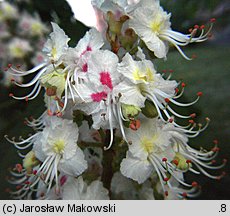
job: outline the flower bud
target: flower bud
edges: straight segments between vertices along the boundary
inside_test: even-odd
[[[142,113],[148,118],[154,118],[158,116],[158,113],[154,104],[148,100],[146,100],[145,103],[145,107],[141,109]]]
[[[187,167],[192,165],[188,165],[187,160],[183,155],[178,152],[177,152],[175,157],[174,160],[175,160],[179,163],[177,163],[177,168],[181,170],[186,170],[189,168]]]
[[[33,151],[29,151],[31,152],[28,152],[23,160],[23,167],[28,171],[26,172],[31,173],[33,167],[37,166],[40,162],[39,161],[36,157],[34,152]]]
[[[139,107],[133,105],[123,104],[122,105],[122,112],[125,118],[128,118],[133,117],[137,115],[138,115],[141,110]]]
[[[116,15],[114,15],[110,10],[107,14],[108,20],[109,29],[112,34],[119,35],[121,34],[121,30],[124,22],[129,19],[128,16],[124,15],[119,18],[116,17]]]
[[[133,46],[135,43],[137,39],[137,35],[135,33],[133,29],[128,28],[128,29],[125,30],[124,35],[123,34],[120,38],[120,40],[122,47],[123,47],[127,50],[129,50],[133,48]]]

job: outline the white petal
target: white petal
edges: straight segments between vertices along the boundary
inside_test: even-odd
[[[153,170],[153,168],[147,160],[140,160],[140,159],[128,156],[127,158],[123,159],[120,166],[120,170],[123,175],[136,181],[140,184],[142,183],[149,178]]]
[[[79,0],[66,0],[69,4],[72,9],[73,12],[76,19],[81,22],[85,25],[91,27],[96,27],[97,25],[97,20],[95,12],[93,7],[91,4],[91,0],[83,0],[85,1]]]
[[[132,105],[139,107],[143,107],[145,106],[144,104],[146,99],[147,98],[142,95],[138,86],[130,82],[124,81],[123,81],[114,88],[114,93],[115,95],[119,95],[120,92],[122,96],[121,95],[120,102],[122,103]]]
[[[95,181],[94,181],[88,186],[85,199],[88,200],[109,200],[108,191],[105,187],[104,189],[102,182],[98,180],[97,180]]]
[[[81,200],[85,199],[84,192],[85,194],[87,186],[86,184],[83,180],[81,176],[78,179],[74,178],[68,177],[68,181],[66,183],[63,187],[62,199],[67,200]]]
[[[71,158],[67,160],[61,159],[59,163],[58,169],[65,174],[72,176],[78,176],[84,172],[87,168],[88,167],[87,162],[84,157],[84,155],[81,149],[80,150],[79,146],[74,156]]]

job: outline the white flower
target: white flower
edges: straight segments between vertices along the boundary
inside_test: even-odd
[[[16,58],[23,58],[27,55],[32,51],[32,48],[29,42],[29,41],[23,39],[17,38],[15,38],[11,40],[8,45],[8,54],[11,59]]]
[[[3,2],[1,2],[0,5],[0,20],[14,19],[18,18],[19,15],[18,10],[15,6],[5,1]]]
[[[26,13],[23,13],[19,23],[19,30],[20,34],[22,34],[28,36],[28,35],[33,36],[43,36],[48,30],[47,26],[44,25],[41,20],[38,14],[37,14],[33,17],[30,15]]]
[[[92,116],[93,120],[93,128],[97,129],[101,128],[108,129],[108,127],[113,134],[113,129],[117,127],[116,120],[117,113],[115,105],[116,100],[113,97],[113,88],[118,84],[120,80],[117,71],[118,58],[115,54],[111,52],[106,50],[104,51],[100,50],[92,53],[88,62],[88,71],[86,75],[87,79],[84,85],[79,85],[78,87],[80,92],[84,99],[84,103],[76,106],[81,110]],[[112,135],[110,145],[111,146],[113,139]]]
[[[64,175],[74,176],[78,176],[84,172],[87,168],[87,162],[84,155],[83,151],[79,148],[77,144],[78,138],[78,129],[77,125],[70,120],[63,119],[55,117],[49,117],[45,123],[42,130],[39,131],[32,136],[25,140],[18,142],[11,140],[6,137],[8,141],[12,143],[20,150],[26,149],[31,146],[33,146],[33,153],[31,157],[29,154],[25,157],[26,160],[24,161],[25,169],[20,171],[20,175],[12,174],[17,177],[22,177],[18,179],[20,180],[12,181],[12,183],[22,185],[22,192],[28,191],[29,188],[34,189],[42,181],[45,185],[47,189],[43,192],[47,194],[55,182],[56,193],[60,192],[59,174],[61,173]],[[38,163],[40,165],[35,167]],[[20,156],[24,156],[20,154]]]
[[[183,95],[184,86],[182,85],[183,88],[180,94],[177,88],[178,85],[176,81],[172,81],[168,78],[164,79],[162,75],[156,72],[152,62],[144,59],[140,61],[134,61],[131,55],[127,53],[119,64],[117,69],[123,78],[123,81],[118,84],[114,89],[114,94],[119,97],[119,101],[123,103],[136,106],[141,108],[145,106],[145,101],[147,100],[151,101],[154,105],[156,109],[158,114],[162,121],[166,122],[170,121],[175,125],[179,127],[184,127],[177,124],[174,120],[174,116],[179,118],[186,119],[192,118],[193,115],[186,116],[179,114],[171,108],[170,103],[183,107],[191,106],[197,102],[202,94],[201,92],[197,93],[197,99],[190,103],[181,103],[176,100]],[[204,130],[207,125],[203,128],[198,131]],[[207,124],[210,122],[207,118]],[[189,126],[195,126],[190,124]]]
[[[87,63],[91,53],[94,51],[99,50],[104,44],[104,42],[102,36],[96,29],[92,28],[87,32],[86,33],[84,37],[79,41],[75,48],[69,48],[67,52],[64,56],[64,63],[68,69],[69,70],[71,71],[72,75],[71,80],[72,82],[76,80],[77,81],[79,77],[83,77],[84,79],[84,75],[88,70],[88,65]],[[73,88],[72,92],[78,91],[74,88],[74,84],[72,87]],[[74,96],[73,99],[74,101]]]
[[[87,163],[84,157],[82,150],[77,146],[78,134],[78,127],[72,121],[58,118],[56,117],[50,117],[50,124],[45,127],[41,133],[41,134],[34,144],[33,149],[37,158],[43,163],[39,169],[37,174],[42,174],[46,175],[45,183],[49,184],[50,189],[53,179],[55,178],[58,189],[58,171],[59,171],[67,175],[75,176],[79,176],[87,167]]]
[[[50,37],[45,44],[43,50],[49,57],[51,62],[58,64],[59,60],[60,62],[60,57],[65,53],[68,48],[68,43],[70,39],[60,27],[55,23],[51,23],[52,25],[53,31],[50,35]]]
[[[46,56],[43,62],[36,66],[31,70],[25,71],[11,67],[9,68],[8,72],[15,76],[22,77],[26,76],[30,74],[36,73],[36,75],[30,82],[23,84],[17,82],[13,82],[18,86],[27,88],[33,86],[33,90],[29,94],[25,96],[19,97],[12,95],[13,99],[24,100],[32,100],[38,95],[43,85],[46,89],[48,94],[47,95],[56,99],[57,103],[57,112],[59,113],[65,109],[67,104],[67,96],[64,104],[61,100],[62,94],[65,90],[66,95],[68,93],[67,91],[69,82],[68,78],[68,71],[61,66],[63,63],[62,57],[68,48],[67,44],[69,40],[68,36],[65,33],[56,23],[52,23],[53,31],[50,35],[50,37],[47,41],[44,46],[43,51]]]
[[[64,184],[63,188],[62,199],[67,200],[109,200],[108,191],[108,190],[104,188],[102,182],[98,180],[93,181],[89,186],[84,182],[82,177],[81,176],[76,179],[77,178],[68,178],[67,182]]]
[[[129,23],[129,25],[136,33],[145,43],[148,48],[149,49],[154,52],[155,56],[159,58],[166,58],[168,50],[168,43],[173,44],[185,59],[191,60],[191,58],[187,57],[183,52],[179,46],[185,46],[191,43],[198,42],[202,42],[208,39],[208,36],[212,28],[212,23],[206,34],[203,27],[201,29],[201,33],[197,38],[196,35],[198,29],[195,28],[190,34],[183,34],[172,30],[171,27],[170,17],[171,15],[164,11],[160,5],[158,0],[154,0],[151,5],[143,5],[135,9],[131,16]]]
[[[127,153],[126,158],[122,160],[121,167],[121,172],[123,175],[136,181],[140,184],[147,180],[153,172],[159,172],[159,164],[163,158],[167,158],[171,161],[175,155],[171,141],[171,136],[167,132],[163,131],[157,119],[152,120],[147,120],[143,121],[140,128],[136,131],[129,130],[126,134],[128,140],[132,142]]]
[[[220,169],[225,165],[226,161],[224,159],[223,164],[214,167],[211,162],[216,157],[217,151],[216,146],[210,151],[201,150],[199,151],[189,146],[187,142],[188,138],[182,129],[177,128],[170,124],[164,124],[159,120],[155,119],[151,120],[147,120],[143,121],[139,130],[135,131],[129,130],[126,134],[127,138],[132,142],[127,153],[126,158],[122,161],[120,170],[123,175],[136,181],[140,184],[144,182],[151,177],[152,173],[157,173],[161,186],[165,195],[168,196],[169,191],[179,198],[188,197],[196,197],[200,192],[197,182],[190,184],[184,181],[182,174],[185,172],[190,171],[196,174],[202,173],[207,176],[214,179],[218,179],[222,178],[224,174],[216,176],[210,174],[203,168],[210,169]]]

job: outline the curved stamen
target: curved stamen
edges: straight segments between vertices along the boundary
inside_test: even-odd
[[[36,72],[42,68],[48,65],[46,64],[48,63],[43,63],[39,65],[31,69],[32,70],[24,71],[18,70],[12,67],[9,68],[14,72],[16,73],[11,73],[9,70],[9,73],[13,74],[11,75],[20,76],[25,76]]]

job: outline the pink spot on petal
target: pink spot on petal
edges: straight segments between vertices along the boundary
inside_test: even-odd
[[[89,71],[88,70],[88,64],[86,62],[82,67],[82,71],[85,72]]]
[[[101,72],[100,75],[100,81],[102,85],[105,85],[108,86],[112,91],[113,87],[113,86],[110,74],[109,72]]]
[[[61,177],[60,182],[61,186],[63,186],[67,180],[67,175],[66,177],[65,175]]]
[[[89,46],[87,46],[86,51],[92,51],[92,48]]]
[[[89,46],[87,46],[85,50],[81,53],[81,56],[85,54],[87,52],[92,51],[92,48]]]
[[[96,93],[91,94],[91,97],[94,102],[100,102],[102,100],[107,98],[107,93],[103,91],[102,92]]]

